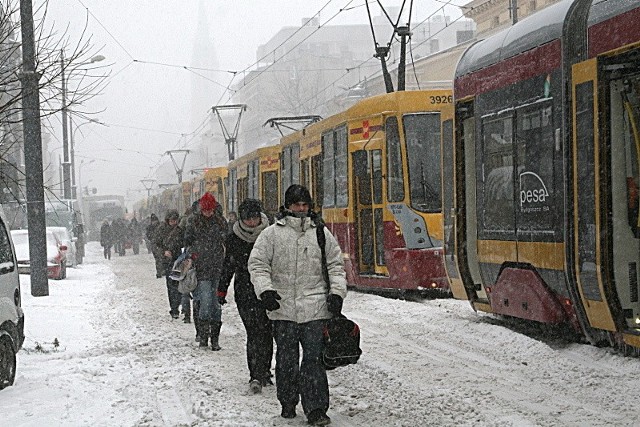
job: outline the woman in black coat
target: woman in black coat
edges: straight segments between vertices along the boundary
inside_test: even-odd
[[[111,260],[111,247],[113,243],[113,239],[111,227],[107,219],[106,218],[101,226],[100,233],[100,243],[103,248],[104,258]]]
[[[250,375],[250,392],[259,393],[264,385],[271,384],[271,363],[273,351],[273,340],[270,321],[267,316],[261,301],[256,297],[247,267],[248,260],[255,241],[262,230],[266,228],[269,224],[268,218],[262,211],[261,203],[254,199],[246,199],[239,207],[240,219],[234,223],[232,231],[228,236],[225,243],[226,251],[221,278],[218,287],[218,298],[221,305],[226,303],[226,295],[231,279],[235,274],[234,287],[234,298],[241,318],[246,329],[247,339],[246,347],[248,364]]]

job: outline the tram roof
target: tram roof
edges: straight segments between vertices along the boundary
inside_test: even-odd
[[[561,38],[563,27],[568,11],[575,0],[563,0],[529,16],[516,24],[472,45],[462,56],[456,69],[456,78],[487,67],[554,40]],[[592,4],[589,19],[589,26],[607,19],[616,15],[640,6],[640,0],[595,0]]]

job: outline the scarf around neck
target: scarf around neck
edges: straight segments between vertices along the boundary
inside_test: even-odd
[[[249,227],[240,220],[236,221],[233,226],[233,232],[241,239],[249,243],[254,243],[261,231],[265,229],[269,225],[269,221],[267,217],[264,213],[261,213],[261,223],[255,227]]]

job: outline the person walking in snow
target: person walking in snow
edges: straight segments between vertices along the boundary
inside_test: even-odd
[[[163,254],[159,251],[154,242],[156,238],[155,239],[155,235],[157,228],[161,225],[157,216],[153,212],[150,216],[149,225],[146,227],[145,232],[146,244],[148,248],[150,248],[155,260],[156,278],[162,278],[164,273],[163,258]]]
[[[199,211],[187,225],[185,232],[185,244],[194,262],[198,283],[196,288],[193,292],[194,303],[198,306],[198,313],[196,325],[200,347],[207,347],[210,337],[212,350],[217,351],[221,349],[219,345],[219,336],[222,323],[221,317],[222,311],[216,293],[224,257],[224,242],[227,232],[227,222],[217,211],[218,204],[213,194],[206,192],[199,201]]]
[[[191,323],[192,314],[191,293],[183,293],[181,299],[182,312],[184,316],[183,321],[185,323]],[[179,222],[179,226],[184,230],[186,229],[187,225],[198,212],[198,207],[199,201],[194,201],[190,207],[186,209],[184,213]],[[194,311],[193,316],[195,323],[197,318],[196,304],[194,303],[193,307]],[[196,327],[196,337],[198,341],[199,339],[198,331]]]
[[[179,215],[177,210],[172,209],[167,211],[165,218],[165,222],[158,227],[154,234],[155,239],[154,243],[158,251],[163,257],[163,267],[166,280],[167,289],[170,308],[170,314],[173,319],[179,318],[179,308],[181,301],[181,294],[178,290],[178,282],[170,278],[172,268],[175,261],[182,253],[182,248],[184,245],[184,231],[178,225]]]
[[[139,254],[139,249],[140,243],[142,239],[142,230],[138,221],[136,217],[133,217],[130,222],[128,227],[129,231],[129,237],[131,241],[133,253],[136,255]]]
[[[257,237],[269,224],[268,217],[264,214],[260,201],[253,199],[245,199],[239,206],[240,219],[235,222],[225,242],[226,251],[222,274],[218,288],[218,298],[221,305],[226,303],[227,290],[234,275],[234,297],[238,311],[246,331],[247,338],[246,345],[246,353],[250,377],[249,386],[252,393],[260,393],[263,386],[272,385],[271,376],[271,364],[273,353],[273,345],[272,326],[262,302],[257,297],[247,269],[247,263]]]
[[[295,184],[286,189],[284,205],[277,216],[275,223],[261,232],[255,243],[248,262],[248,268],[255,292],[264,305],[272,322],[276,346],[276,375],[277,397],[282,406],[281,417],[293,418],[297,415],[295,410],[300,398],[305,415],[310,425],[326,425],[331,421],[327,414],[329,406],[329,390],[326,372],[321,360],[324,345],[323,328],[326,320],[341,313],[343,300],[347,292],[346,280],[341,250],[334,236],[323,226],[326,243],[326,262],[330,283],[326,284],[323,276],[322,257],[316,230],[319,220],[312,210],[312,201],[309,191],[303,186]],[[299,357],[302,344],[302,363]]]
[[[104,259],[111,259],[111,247],[113,243],[113,239],[112,235],[111,226],[106,218],[101,225],[100,234],[100,243],[103,248]]]

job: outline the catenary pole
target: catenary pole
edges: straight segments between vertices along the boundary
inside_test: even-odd
[[[35,70],[35,48],[32,4],[31,0],[20,0],[20,6],[23,68],[20,76],[22,84],[22,104],[27,202],[27,213],[28,225],[31,286],[31,295],[36,296],[48,296],[49,292],[47,275],[46,244],[46,229],[44,211],[44,199],[41,132],[38,83],[41,75]]]

